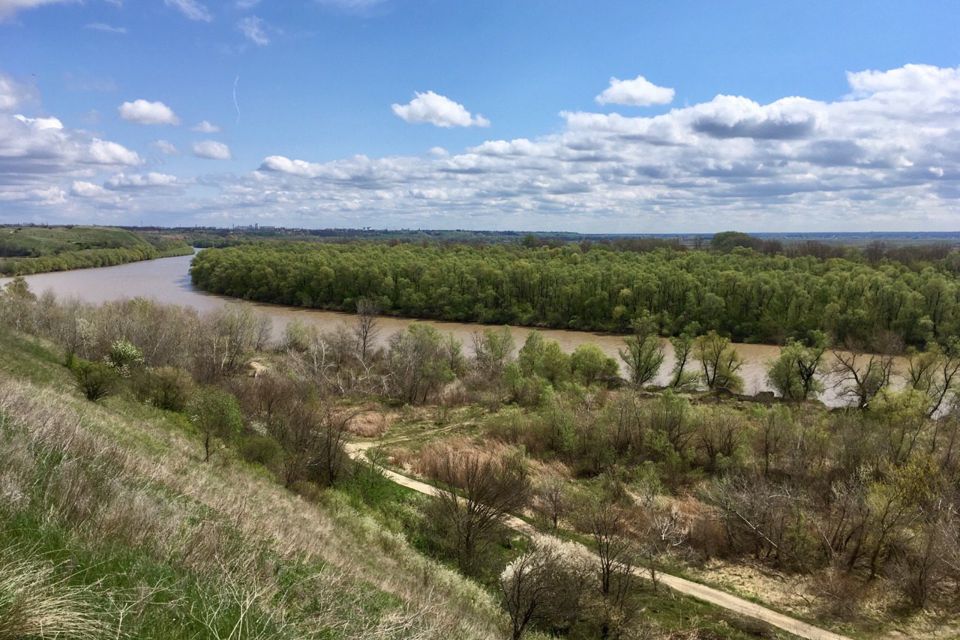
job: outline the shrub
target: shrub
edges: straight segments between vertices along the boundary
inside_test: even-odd
[[[119,376],[114,368],[104,363],[84,361],[78,361],[72,370],[78,388],[88,400],[96,402],[111,394],[116,386]]]
[[[204,462],[209,461],[214,438],[228,439],[240,431],[243,421],[241,411],[236,399],[233,395],[214,387],[208,387],[197,392],[191,400],[188,407],[191,422],[195,424],[203,436],[204,452]]]
[[[139,399],[161,409],[173,411],[183,411],[187,405],[193,385],[192,378],[185,372],[172,366],[140,371],[133,379],[133,388],[136,395]]]
[[[131,369],[143,364],[143,355],[139,348],[127,340],[120,339],[113,342],[107,358],[108,362],[124,377],[128,376]]]
[[[272,437],[256,434],[245,437],[242,439],[239,450],[243,458],[249,462],[260,464],[266,467],[270,467],[282,454],[282,448]]]

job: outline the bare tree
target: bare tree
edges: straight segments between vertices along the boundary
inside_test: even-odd
[[[569,509],[569,503],[567,483],[561,475],[552,473],[535,482],[533,486],[532,505],[534,511],[541,514],[549,520],[554,530],[558,529],[560,521]]]
[[[367,298],[359,298],[356,304],[357,319],[354,328],[354,334],[356,338],[358,355],[361,360],[366,362],[371,349],[379,333],[378,316],[381,310],[376,302]]]
[[[488,543],[491,534],[501,525],[508,514],[525,506],[529,493],[529,480],[523,460],[517,455],[496,457],[472,450],[455,451],[448,448],[428,462],[426,472],[444,485],[436,492],[435,503],[438,515],[451,535],[461,571],[468,575],[476,575],[480,553]]]
[[[911,388],[925,394],[928,398],[927,417],[933,417],[938,414],[960,381],[960,345],[953,342],[945,349],[934,343],[921,352],[911,350],[908,356],[907,378]]]
[[[833,373],[837,380],[835,385],[841,396],[850,398],[855,402],[857,407],[862,409],[867,407],[880,390],[888,385],[892,372],[894,360],[893,355],[879,354],[866,354],[854,348],[846,351],[833,351],[835,362]]]
[[[559,626],[562,622],[576,617],[586,579],[574,563],[566,562],[562,554],[554,544],[540,544],[534,549],[522,555],[507,566],[500,578],[499,585],[502,601],[510,619],[512,640],[519,640],[531,624],[543,623],[552,627]]]

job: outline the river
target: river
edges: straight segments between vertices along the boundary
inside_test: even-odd
[[[188,270],[193,256],[189,255],[131,263],[117,266],[37,274],[25,277],[31,289],[38,294],[49,290],[59,298],[75,298],[92,304],[125,298],[144,297],[165,303],[192,307],[203,313],[234,303],[235,299],[203,292],[192,286]],[[272,318],[274,335],[279,337],[288,323],[295,320],[330,330],[341,323],[352,323],[352,315],[343,313],[256,303],[250,303],[257,311]],[[780,348],[771,345],[736,344],[736,349],[745,362],[740,372],[744,380],[744,392],[749,395],[770,389],[765,376],[768,363],[777,357]],[[543,329],[544,336],[559,343],[563,350],[570,352],[583,343],[595,343],[607,354],[619,360],[618,351],[623,345],[622,337],[605,334],[565,330]],[[483,329],[483,325],[453,322],[425,321],[441,330],[452,334],[464,344],[467,352],[471,351],[473,334]],[[395,332],[402,330],[415,320],[382,316],[379,321],[379,341],[384,342]],[[673,353],[669,342],[664,340],[666,358],[657,383],[666,384],[673,363]],[[520,327],[509,327],[519,349],[532,329]],[[821,398],[827,405],[843,404],[830,383]],[[0,279],[0,286],[7,283],[8,279]]]

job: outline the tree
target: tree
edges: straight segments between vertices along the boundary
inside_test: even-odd
[[[590,535],[593,541],[599,578],[599,593],[602,603],[602,611],[599,634],[601,638],[609,638],[614,631],[626,627],[635,613],[633,598],[636,547],[627,534],[627,515],[624,509],[607,498],[582,501],[575,517],[578,529]]]
[[[743,381],[738,372],[743,365],[743,361],[735,349],[731,344],[730,339],[719,335],[714,330],[697,338],[694,345],[694,356],[701,364],[703,381],[710,390],[723,389],[736,392],[742,389]]]
[[[818,377],[821,372],[823,356],[826,350],[825,337],[820,333],[814,340],[813,344],[808,347],[797,341],[791,340],[782,348],[778,357],[768,368],[767,378],[772,387],[785,399],[798,402],[804,401],[823,390],[823,386]]]
[[[643,316],[634,320],[632,324],[633,334],[624,339],[626,348],[618,350],[620,357],[627,367],[631,383],[637,387],[641,387],[655,379],[663,363],[665,357],[662,345],[657,331],[655,322],[647,316]]]
[[[569,509],[569,501],[567,483],[559,473],[549,473],[534,483],[532,493],[532,506],[535,512],[541,514],[550,522],[553,529],[557,531],[560,521]]]
[[[576,617],[585,581],[578,567],[566,561],[562,553],[555,544],[544,541],[532,550],[525,553],[508,565],[500,577],[498,585],[503,603],[511,621],[511,639],[519,640],[531,624],[542,623],[549,628]]]
[[[427,474],[442,483],[442,488],[438,489],[434,502],[437,514],[450,535],[461,571],[467,575],[476,575],[481,553],[489,542],[491,534],[501,525],[508,514],[522,508],[528,499],[530,483],[524,462],[518,455],[494,456],[471,450],[456,451],[448,448],[429,462]]]
[[[836,379],[835,387],[839,389],[839,395],[851,398],[859,409],[865,409],[878,393],[889,384],[894,361],[893,356],[884,354],[865,354],[853,348],[846,351],[833,350],[835,362],[833,369],[833,373]]]
[[[924,351],[909,349],[907,375],[908,383],[913,389],[923,393],[928,398],[927,417],[933,417],[937,415],[950,395],[954,393],[960,378],[960,341],[952,340],[944,349],[936,343],[930,343]]]
[[[391,337],[389,351],[387,357],[387,367],[389,374],[389,387],[393,396],[412,404],[419,404],[441,391],[444,385],[454,380],[458,374],[462,372],[464,364],[459,341],[449,335],[445,337],[433,326],[414,322],[406,330]]]
[[[675,389],[686,389],[696,385],[698,376],[685,371],[693,352],[697,330],[696,324],[686,327],[681,334],[670,339],[674,354],[674,365],[672,369],[670,386]]]
[[[511,330],[507,327],[503,327],[497,330],[487,328],[481,333],[473,333],[474,359],[474,366],[478,374],[484,379],[490,381],[499,381],[503,375],[513,355],[515,345]]]
[[[546,380],[556,387],[569,380],[571,373],[570,357],[564,353],[557,342],[544,339],[542,334],[538,331],[533,331],[528,336],[518,355],[518,363],[521,373],[526,377],[538,376]]]
[[[570,366],[572,371],[585,385],[589,386],[602,381],[607,381],[617,377],[618,367],[616,360],[607,356],[596,344],[586,343],[578,346],[570,357]]]
[[[359,298],[356,304],[357,318],[354,329],[357,342],[357,349],[358,355],[362,361],[366,362],[370,350],[379,333],[378,318],[381,309],[374,301],[367,298]]]
[[[191,400],[188,407],[188,414],[192,423],[197,427],[203,439],[204,451],[204,462],[208,462],[210,458],[212,445],[215,438],[227,440],[240,432],[243,422],[241,411],[236,399],[233,395],[214,387],[200,388]]]

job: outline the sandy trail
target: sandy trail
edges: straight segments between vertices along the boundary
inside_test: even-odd
[[[750,601],[714,588],[683,578],[658,571],[657,575],[660,582],[678,592],[701,600],[743,616],[759,620],[797,636],[809,640],[852,640],[846,636],[840,635],[772,610]],[[423,494],[433,496],[437,490],[434,486],[388,469],[382,469],[383,475],[397,484]],[[366,452],[373,447],[401,442],[407,438],[400,438],[395,440],[369,441],[354,442],[346,444],[346,450],[351,459],[365,459]],[[525,521],[513,515],[505,517],[504,524],[511,529],[531,537],[551,537]],[[648,578],[647,571],[636,567],[635,574],[644,579]]]

